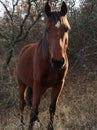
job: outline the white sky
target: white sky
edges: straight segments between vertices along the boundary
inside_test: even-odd
[[[76,0],[75,4],[75,8],[76,6],[78,9],[80,2],[79,1],[81,0]]]
[[[1,2],[0,4],[0,17],[4,16],[3,15],[4,9],[4,6],[3,8]],[[79,3],[79,1],[81,0],[76,0],[75,5],[76,8],[80,7],[79,6],[80,1]],[[11,5],[11,1],[13,0],[8,0],[6,1],[10,2]],[[0,0],[4,2],[6,0]]]

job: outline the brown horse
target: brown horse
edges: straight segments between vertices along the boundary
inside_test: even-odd
[[[17,76],[19,88],[20,101],[21,117],[21,121],[23,124],[23,113],[25,105],[24,93],[27,86],[31,86],[30,87],[32,91],[32,98],[31,96],[32,107],[30,117],[29,130],[33,129],[33,127],[34,121],[38,120],[38,107],[42,96],[47,89],[51,87],[52,91],[51,92],[51,103],[49,108],[50,116],[50,121],[48,126],[48,130],[53,130],[53,121],[57,102],[63,88],[64,84],[64,80],[66,76],[68,68],[68,60],[66,51],[68,46],[68,31],[70,28],[70,26],[68,22],[66,14],[67,14],[67,7],[65,2],[62,3],[61,10],[57,12],[58,11],[51,11],[51,8],[48,2],[47,2],[45,6],[45,12],[48,18],[45,30],[42,38],[38,44],[29,44],[23,48],[20,54],[17,67]]]

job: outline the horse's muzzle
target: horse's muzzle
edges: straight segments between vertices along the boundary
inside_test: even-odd
[[[51,63],[53,67],[53,68],[58,69],[62,69],[65,61],[63,57],[59,60],[57,60],[53,58],[51,59]]]

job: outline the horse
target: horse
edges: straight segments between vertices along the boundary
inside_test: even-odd
[[[61,93],[63,89],[66,75],[67,75],[68,67],[67,47],[68,47],[68,30],[70,29],[70,25],[67,19],[67,6],[65,2],[63,1],[61,6],[60,11],[52,11],[49,2],[46,2],[44,10],[46,15],[47,15],[47,20],[44,32],[42,37],[39,43],[27,44],[21,51],[18,59],[17,68],[17,78],[19,89],[20,104],[21,118],[21,123],[23,123],[23,114],[26,103],[25,102],[24,93],[28,86],[29,89],[31,94],[28,96],[31,96],[31,108],[30,119],[29,123],[28,130],[32,130],[33,128],[34,122],[38,120],[39,122],[38,113],[39,113],[38,109],[40,102],[42,96],[48,88],[51,88],[51,103],[49,107],[50,119],[49,123],[48,124],[48,130],[52,130],[54,129],[53,125],[54,117],[58,100]]]

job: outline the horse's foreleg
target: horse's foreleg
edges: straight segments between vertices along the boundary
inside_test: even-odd
[[[24,94],[26,86],[27,85],[25,85],[18,80],[19,90],[20,101],[20,105],[21,115],[21,123],[24,124],[23,119],[23,113],[25,105]]]
[[[29,130],[32,130],[33,128],[33,123],[37,120],[39,123],[38,114],[38,107],[40,103],[40,100],[42,96],[46,89],[42,87],[41,87],[39,83],[35,82],[33,86],[33,93],[32,104],[32,108],[30,116],[30,121]]]
[[[51,98],[51,102],[49,110],[50,116],[50,121],[48,125],[48,130],[53,130],[54,129],[53,126],[53,122],[56,109],[57,102],[60,95],[63,87],[63,83],[60,83],[59,85],[53,88],[52,87]]]
[[[32,93],[32,88],[28,86],[26,89],[26,103],[30,108],[32,105],[32,97],[33,91]]]

